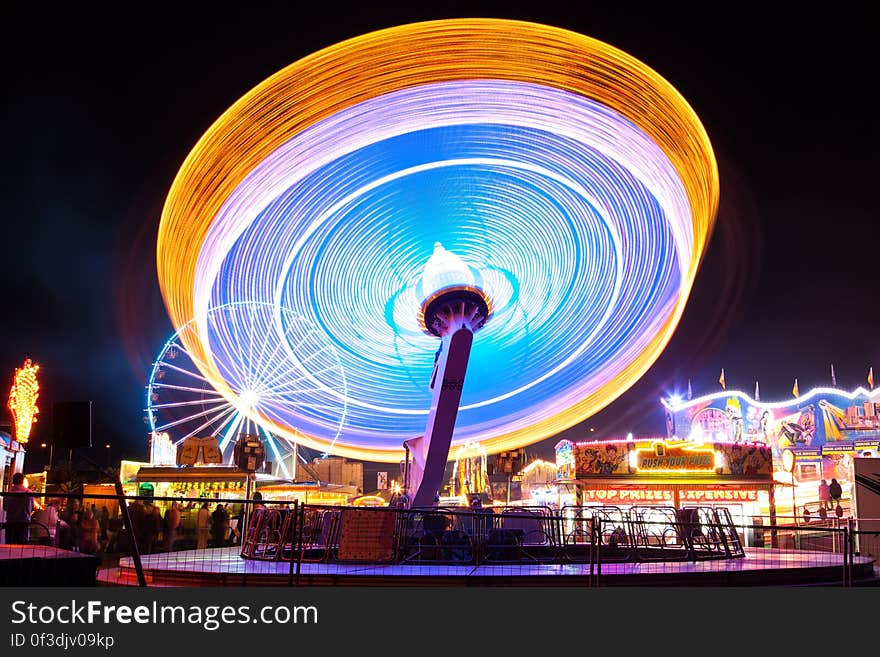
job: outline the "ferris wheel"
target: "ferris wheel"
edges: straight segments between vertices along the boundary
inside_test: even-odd
[[[146,419],[153,434],[167,433],[175,446],[192,437],[216,436],[226,464],[232,463],[235,441],[239,435],[260,436],[266,445],[267,461],[272,461],[277,476],[292,478],[295,459],[308,463],[297,446],[298,420],[312,432],[316,426],[332,445],[341,435],[347,411],[347,389],[344,371],[334,348],[309,320],[286,309],[264,302],[233,302],[211,308],[203,317],[190,320],[166,341],[151,368],[147,388]],[[210,354],[194,353],[186,345],[207,344]]]

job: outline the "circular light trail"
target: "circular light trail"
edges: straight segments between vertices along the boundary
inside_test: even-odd
[[[404,25],[344,41],[296,62],[255,87],[217,120],[185,160],[166,201],[157,244],[160,287],[175,327],[197,321],[185,347],[197,357],[203,375],[229,400],[239,396],[227,377],[243,357],[233,339],[206,326],[211,308],[242,301],[266,303],[291,311],[316,327],[334,348],[347,382],[346,400],[315,376],[310,382],[329,405],[344,403],[348,413],[333,452],[346,456],[387,462],[403,458],[402,441],[423,433],[431,400],[429,385],[437,342],[419,326],[420,303],[429,293],[421,276],[437,242],[468,266],[492,302],[493,318],[474,343],[453,445],[478,441],[490,452],[530,444],[576,424],[613,401],[650,367],[670,338],[681,315],[719,204],[717,166],[704,128],[683,98],[658,74],[625,53],[586,36],[539,24],[493,19],[458,19]],[[254,420],[276,432],[325,451],[333,438],[294,406],[287,415],[252,413]],[[281,339],[276,379],[310,370]]]

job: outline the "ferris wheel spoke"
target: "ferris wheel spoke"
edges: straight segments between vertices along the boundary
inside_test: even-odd
[[[191,371],[171,364],[166,361],[160,361],[159,364],[160,368],[165,368],[179,372],[185,375],[205,382],[210,384],[209,380],[200,374]]]
[[[296,386],[300,382],[308,380],[315,380],[315,376],[335,369],[332,367],[328,367],[311,373],[299,375],[295,378],[287,380],[283,385],[275,387],[275,390],[282,391],[290,391],[300,389]]]
[[[231,407],[210,418],[202,424],[188,433],[179,440],[182,441],[194,436],[199,433],[204,429],[214,424],[225,417],[228,416],[236,411],[235,407]]]
[[[188,406],[224,403],[230,403],[223,397],[218,396],[214,397],[180,402],[156,403],[151,406],[155,409],[164,409]]]
[[[310,328],[304,332],[299,334],[299,338],[294,346],[298,349],[309,340],[313,336],[318,336],[318,331],[313,328]],[[285,337],[291,336],[295,335],[292,324],[285,335]]]
[[[244,381],[244,383],[241,387],[243,390],[249,387],[250,382],[246,381],[247,377],[246,372],[235,364],[233,364],[231,369],[233,369],[235,374],[240,382]],[[215,365],[214,367],[208,365],[204,360],[193,354],[187,353],[187,355],[200,370],[206,370],[217,369]],[[207,379],[204,379],[213,387],[214,383]]]
[[[196,393],[199,394],[207,394],[215,395],[218,393],[212,388],[197,388],[186,386],[182,386],[171,384],[154,383],[152,387],[156,389],[171,390]]]
[[[232,362],[226,362],[227,367],[232,370],[234,374],[241,382],[242,389],[254,388],[258,382],[266,380],[263,370],[263,360],[255,362],[252,355],[253,349],[253,340],[248,340],[248,359],[246,363],[233,359]],[[264,337],[264,342],[268,342],[271,337],[271,331],[268,331]],[[278,349],[276,348],[271,355],[274,356]]]
[[[313,330],[309,330],[304,337],[294,344],[290,344],[289,339],[293,334],[293,326],[291,325],[283,336],[286,342],[287,340],[291,351],[295,352],[300,350],[306,339],[311,334],[316,332]],[[275,367],[269,374],[274,375],[275,371],[285,364],[286,360],[285,358],[281,358],[277,359],[274,359]],[[283,346],[284,341],[280,340],[277,343],[272,355],[273,357],[278,350],[278,348]],[[302,365],[302,360],[298,362]]]
[[[254,342],[253,338],[255,331],[255,317],[256,313],[250,312],[250,331],[248,343],[248,363],[253,366],[253,348]],[[267,331],[264,335],[264,339],[267,339],[271,331]],[[246,382],[250,388],[250,381],[246,381]]]
[[[334,417],[338,417],[338,406],[330,404],[322,404],[304,402],[300,403],[294,403],[293,405],[297,408],[307,412],[312,411],[308,415],[314,419],[318,419]],[[322,414],[318,411],[330,411],[329,415]]]
[[[246,374],[245,370],[234,359],[232,362],[224,361],[220,363],[215,362],[214,366],[210,366],[203,360],[195,355],[189,354],[194,363],[200,370],[205,371],[215,370],[219,372],[222,379],[226,380],[227,384],[231,387],[239,386],[243,389],[247,387]],[[221,341],[222,350],[226,350],[226,342]],[[230,381],[228,374],[232,375],[234,381]],[[229,370],[224,374],[223,369]],[[226,368],[221,367],[222,364]]]
[[[300,381],[313,378],[318,375],[338,369],[342,372],[340,367],[332,364],[325,367],[321,368],[310,372],[304,373],[299,376],[292,381]],[[304,363],[308,361],[304,361]]]
[[[290,479],[290,474],[284,462],[285,457],[281,455],[278,449],[277,443],[273,436],[269,432],[264,429],[262,429],[265,438],[276,458],[278,463],[286,478]]]
[[[308,356],[300,361],[300,365],[304,365],[310,362],[325,352],[328,352],[332,354],[335,354],[334,350],[330,347],[325,345]]]
[[[175,426],[178,426],[187,422],[216,413],[222,414],[236,410],[236,407],[227,403],[226,405],[214,408],[195,414],[191,415],[163,425],[161,427],[157,427],[156,431],[163,431]]]
[[[277,335],[272,330],[267,330],[261,345],[258,357],[256,363],[271,362],[271,359],[265,357],[267,347],[268,347],[271,337]],[[277,352],[282,340],[276,340],[276,345],[271,355],[273,356]]]
[[[210,367],[205,361],[193,354],[189,352],[185,352],[187,356],[200,371],[208,371],[215,368]],[[205,380],[212,384],[210,380]]]
[[[310,393],[320,393],[326,389],[319,387],[302,388],[292,384],[290,385],[281,386],[268,390],[265,394],[261,395],[261,399],[269,400],[274,399],[285,401],[289,399],[291,394],[303,395],[304,396]]]
[[[220,447],[221,452],[225,453],[233,435],[237,432],[239,427],[243,421],[245,417],[239,413],[232,416],[225,430],[221,432],[222,436],[219,447]]]
[[[277,372],[284,367],[287,361],[283,354],[283,346],[281,340],[277,340],[270,354],[266,359],[262,361],[259,369],[255,368],[253,373],[255,378],[264,381],[269,381],[273,380]],[[262,362],[266,364],[265,369],[262,365]]]

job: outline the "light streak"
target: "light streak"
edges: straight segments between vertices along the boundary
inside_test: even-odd
[[[353,38],[297,61],[252,89],[214,123],[185,160],[165,202],[156,251],[160,286],[174,326],[195,325],[179,338],[213,388],[234,404],[243,388],[259,391],[261,403],[245,413],[267,430],[320,451],[385,462],[403,458],[402,441],[422,433],[430,404],[429,380],[437,343],[418,327],[422,269],[438,241],[472,270],[493,303],[494,318],[474,344],[453,445],[479,441],[489,452],[515,448],[560,432],[599,411],[632,385],[660,355],[680,319],[719,204],[717,165],[706,133],[690,106],[661,76],[627,54],[584,35],[532,23],[491,19],[455,19],[402,26]],[[230,314],[225,325],[210,322],[211,309],[238,302],[266,303],[274,311],[253,316]],[[270,391],[294,386],[302,396],[295,404],[263,403]],[[317,334],[288,331],[286,312],[302,317]],[[255,372],[248,360],[255,354],[271,354],[272,369]],[[334,407],[346,410],[343,434],[333,416]]]

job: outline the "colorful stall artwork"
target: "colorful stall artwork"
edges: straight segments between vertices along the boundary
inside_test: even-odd
[[[625,443],[608,441],[585,444],[578,444],[574,450],[575,464],[575,474],[577,478],[593,475],[628,475],[630,471],[627,460],[628,452]]]
[[[561,440],[555,447],[557,471],[557,479],[562,480],[570,480],[575,478],[575,466],[574,447],[572,442],[567,440]]]
[[[772,452],[767,446],[758,444],[726,443],[724,444],[716,444],[715,448],[721,457],[721,463],[720,470],[722,474],[748,477],[773,475],[773,463]]]
[[[782,402],[767,403],[755,400],[745,393],[734,391],[725,391],[676,404],[663,400],[669,436],[704,441],[714,440],[729,441],[734,444],[764,443],[771,449],[775,468],[781,470],[782,451],[791,450],[796,460],[796,480],[810,482],[834,478],[843,483],[852,482],[852,457],[877,457],[880,446],[880,390],[869,391],[861,387],[852,392],[831,388],[817,388],[805,394]],[[738,453],[735,458],[728,456],[728,465],[733,470],[745,472],[747,467],[754,469],[758,465],[741,466]]]
[[[801,449],[823,448],[828,443],[880,439],[880,395],[860,389],[852,393],[830,388],[819,388],[785,402],[765,403],[754,400],[743,392],[726,392],[710,395],[676,405],[663,401],[666,411],[670,437],[739,442],[760,442],[770,445],[777,456],[784,448]]]
[[[562,441],[556,445],[559,479],[585,478],[609,476],[654,476],[658,475],[687,476],[725,476],[749,479],[769,478],[773,471],[772,453],[768,446],[756,443],[706,442],[688,440],[658,439],[612,440],[577,443]],[[574,465],[573,477],[570,472],[572,461]]]

